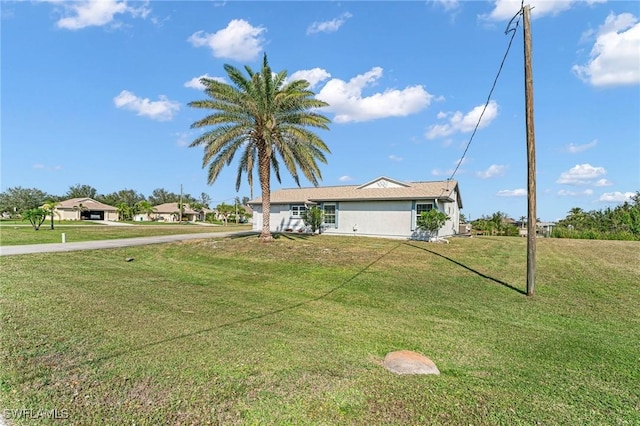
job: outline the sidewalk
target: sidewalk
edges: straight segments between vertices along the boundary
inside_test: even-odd
[[[220,238],[232,236],[246,236],[258,233],[254,231],[236,231],[234,232],[218,232],[186,234],[159,236],[129,238],[79,242],[39,244],[6,246],[0,247],[0,256],[16,255],[37,253],[60,252],[113,248],[143,245],[164,243],[187,240],[198,239]]]

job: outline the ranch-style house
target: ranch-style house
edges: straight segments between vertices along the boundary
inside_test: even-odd
[[[463,205],[457,181],[403,182],[383,176],[361,185],[335,186],[282,189],[271,192],[270,228],[271,232],[301,232],[306,228],[301,216],[308,207],[317,206],[323,210],[324,216],[321,232],[325,234],[367,236],[406,239],[423,239],[428,236],[417,227],[417,219],[421,213],[434,209],[444,212],[449,218],[438,233],[437,237],[445,237],[459,234],[460,210]],[[248,202],[253,210],[253,230],[260,231],[263,225],[262,202],[261,197]]]

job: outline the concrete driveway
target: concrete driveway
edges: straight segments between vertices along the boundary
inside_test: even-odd
[[[143,245],[164,243],[196,239],[222,238],[232,236],[240,236],[257,235],[258,233],[254,231],[237,231],[235,232],[223,232],[201,233],[173,235],[129,238],[79,242],[24,245],[4,246],[0,248],[0,256],[16,255],[36,253],[61,252],[113,248]]]

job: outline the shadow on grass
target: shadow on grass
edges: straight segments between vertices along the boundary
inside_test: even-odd
[[[133,353],[183,339],[189,338],[216,330],[226,328],[279,314],[326,298],[330,295],[344,287],[354,280],[403,244],[404,243],[400,242],[389,250],[376,258],[353,275],[334,287],[319,296],[277,309],[260,314],[195,331],[144,344],[128,350],[118,351],[111,354],[102,356],[67,366],[66,369],[70,369],[89,365],[93,366],[105,361],[129,354]],[[21,378],[17,383],[23,383],[48,375],[47,372]],[[235,235],[231,238],[241,238],[250,236],[252,235]],[[306,238],[303,236],[293,235],[293,237]],[[292,237],[287,234],[287,239]]]
[[[468,266],[458,261],[426,248],[417,246],[409,243],[404,243],[404,244],[413,248],[419,249],[438,256],[443,258],[459,266],[484,278],[499,284],[505,287],[515,291],[521,294],[526,295],[526,291],[520,289],[508,283],[503,281],[487,275]]]
[[[289,240],[295,241],[298,240],[306,240],[313,236],[312,234],[304,233],[276,233],[274,234],[273,235],[274,239],[285,238]]]
[[[274,240],[282,238],[293,241],[302,240],[306,240],[315,235],[308,233],[279,232],[275,232],[271,234]],[[232,238],[256,237],[260,238],[260,231],[248,231],[244,232],[240,231],[236,234],[228,236]]]

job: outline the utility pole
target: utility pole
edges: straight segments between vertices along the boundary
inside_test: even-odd
[[[530,5],[525,5],[523,9],[524,54],[525,68],[525,97],[526,119],[527,154],[528,172],[528,185],[527,189],[528,199],[527,242],[527,296],[533,296],[535,288],[536,262],[536,247],[537,225],[536,200],[536,171],[534,118],[533,95],[533,82],[531,54],[530,11]]]
[[[182,183],[180,186],[180,193],[179,210],[179,224],[182,224],[182,219],[183,203],[182,205],[183,190]]]

